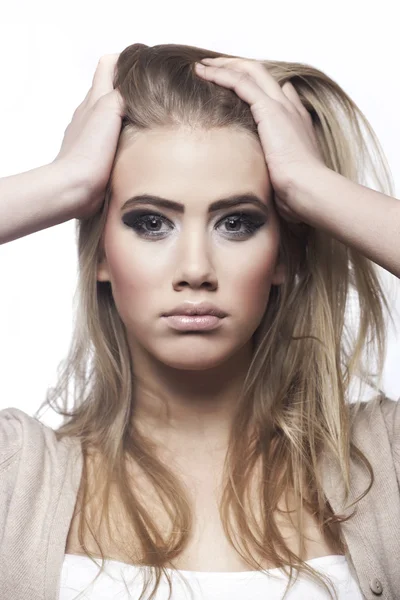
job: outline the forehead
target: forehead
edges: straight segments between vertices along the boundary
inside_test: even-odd
[[[132,194],[149,193],[162,195],[183,203],[196,202],[211,203],[215,198],[227,196],[233,193],[253,191],[266,200],[272,191],[262,147],[258,139],[243,131],[229,127],[217,129],[205,130],[173,129],[160,129],[136,133],[133,139],[124,139],[120,146],[113,173],[113,195],[120,205]]]

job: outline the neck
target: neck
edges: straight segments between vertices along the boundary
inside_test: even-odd
[[[223,363],[208,370],[183,370],[175,369],[157,360],[141,349],[133,352],[133,362],[135,370],[134,393],[134,417],[135,426],[153,440],[187,449],[189,445],[220,449],[226,447],[232,422],[251,359],[252,348],[250,344],[245,346],[236,354]]]

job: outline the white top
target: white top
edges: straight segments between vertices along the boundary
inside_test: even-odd
[[[188,571],[167,569],[172,581],[172,593],[171,600],[248,600],[282,600],[289,577],[279,568],[262,571],[226,572],[210,572]],[[99,568],[86,556],[65,554],[61,578],[60,600],[88,600],[137,600],[142,590],[143,575],[138,567],[114,560],[105,560],[105,571],[93,582],[101,567],[101,559],[93,559]],[[310,566],[327,575],[335,586],[339,600],[364,600],[344,555],[331,555],[306,561]],[[286,595],[287,600],[325,600],[330,597],[325,589],[302,575]],[[168,583],[164,575],[156,595],[156,600],[167,600],[169,593]],[[150,595],[154,584],[151,579],[145,599]],[[183,575],[190,588],[185,583],[179,575]]]

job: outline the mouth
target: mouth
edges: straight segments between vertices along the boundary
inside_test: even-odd
[[[166,321],[167,325],[173,329],[181,331],[209,331],[218,328],[221,324],[224,317],[220,317],[210,314],[195,315],[179,314],[175,314],[173,315],[165,316],[161,317]]]

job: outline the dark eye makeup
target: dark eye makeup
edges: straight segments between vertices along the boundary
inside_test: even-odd
[[[140,237],[151,239],[158,239],[165,238],[168,232],[159,229],[164,224],[168,225],[170,231],[174,229],[174,225],[168,218],[161,214],[153,211],[140,209],[128,212],[122,218],[123,223],[134,230]],[[216,230],[222,224],[226,225],[222,235],[235,239],[246,239],[252,236],[258,229],[264,225],[266,221],[266,217],[255,211],[242,211],[225,216],[216,223]]]

